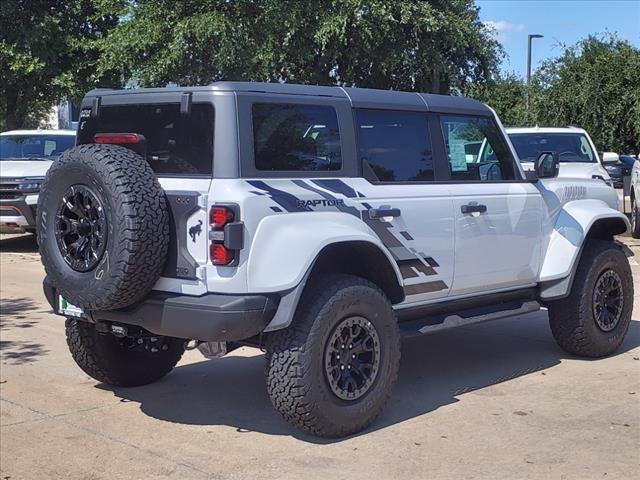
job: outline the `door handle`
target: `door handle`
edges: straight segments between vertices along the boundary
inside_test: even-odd
[[[400,217],[401,213],[400,209],[396,208],[384,207],[386,208],[369,209],[369,217],[372,219],[379,219],[385,217]]]
[[[466,204],[468,205],[463,205],[460,207],[463,214],[481,213],[485,213],[487,211],[487,207],[486,205],[476,204]]]

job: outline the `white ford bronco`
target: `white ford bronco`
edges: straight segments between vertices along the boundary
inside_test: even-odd
[[[526,178],[496,114],[482,103],[461,97],[337,87],[222,82],[205,87],[91,91],[83,100],[76,146],[61,155],[48,172],[40,194],[37,217],[40,252],[47,274],[43,286],[54,311],[66,317],[67,341],[75,362],[94,379],[115,386],[137,386],[158,380],[174,367],[186,348],[196,347],[212,359],[245,344],[266,350],[266,386],[273,405],[289,423],[314,435],[333,437],[348,435],[367,427],[383,409],[398,375],[401,336],[426,334],[448,328],[530,312],[545,306],[555,340],[570,354],[601,358],[618,349],[630,325],[634,287],[627,258],[613,237],[628,230],[629,220],[617,210],[617,194],[601,180],[558,178],[558,153],[544,151],[535,161],[535,178]],[[465,145],[486,141],[495,153],[485,162],[467,163]]]

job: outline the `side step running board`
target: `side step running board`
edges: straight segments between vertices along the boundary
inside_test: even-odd
[[[451,328],[499,319],[529,313],[540,309],[540,304],[536,301],[532,300],[503,303],[481,309],[472,309],[455,313],[430,316],[410,321],[400,322],[400,330],[403,337],[411,337],[423,335]]]

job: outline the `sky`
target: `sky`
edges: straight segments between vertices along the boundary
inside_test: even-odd
[[[571,46],[590,34],[609,32],[617,33],[620,38],[627,40],[640,49],[640,0],[476,0],[476,4],[480,7],[480,17],[482,21],[491,25],[496,29],[495,35],[505,49],[507,56],[501,66],[503,72],[514,72],[522,77],[526,76],[527,42],[527,34],[542,34],[545,38],[533,39],[532,52],[532,73],[540,62],[560,55],[563,50],[562,45]]]

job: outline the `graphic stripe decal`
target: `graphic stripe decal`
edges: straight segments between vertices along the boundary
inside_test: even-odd
[[[406,231],[401,231],[400,233],[405,239],[409,241],[414,240],[412,236]]]
[[[404,288],[405,295],[414,295],[434,292],[442,290],[449,288],[446,283],[440,280],[430,282],[414,284],[410,285],[405,285]]]
[[[263,181],[253,180],[246,182],[259,189],[267,191],[269,195],[273,200],[287,211],[289,212],[312,211],[311,208],[299,204],[299,199],[290,193],[277,189],[267,184]]]
[[[319,186],[335,193],[341,194],[348,198],[354,198],[358,196],[355,190],[347,184],[341,180],[335,179],[319,179],[317,180],[310,180],[314,183]]]
[[[414,278],[419,278],[421,274],[426,276],[437,275],[435,268],[440,266],[433,258],[404,245],[400,238],[409,241],[415,240],[408,231],[399,231],[399,238],[391,231],[393,224],[369,218],[369,210],[373,207],[365,202],[360,203],[366,210],[361,210],[354,206],[346,205],[343,200],[311,185],[312,182],[321,188],[349,198],[365,197],[340,180],[327,179],[306,181],[295,179],[290,181],[297,187],[314,193],[328,200],[337,201],[329,206],[336,207],[339,211],[353,215],[359,218],[372,229],[391,254],[397,264],[403,279]],[[304,200],[288,192],[274,187],[261,180],[246,180],[250,185],[267,193],[254,190],[250,192],[257,195],[266,195],[288,212],[315,211]],[[448,285],[442,280],[403,285],[405,295],[416,295],[448,289]],[[282,211],[277,207],[269,207],[275,212]]]
[[[292,180],[293,183],[298,186],[305,189],[317,194],[328,200],[336,200],[336,197],[323,191],[316,188],[308,184],[301,180]],[[334,206],[341,211],[355,216],[360,218],[360,213],[358,209],[354,207],[347,206],[343,204],[337,204]]]

